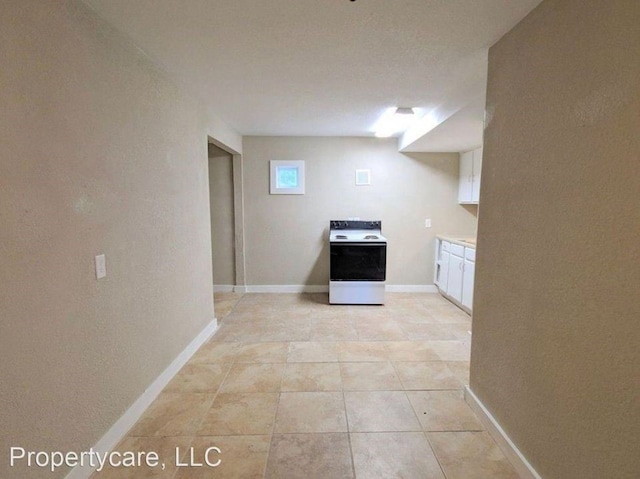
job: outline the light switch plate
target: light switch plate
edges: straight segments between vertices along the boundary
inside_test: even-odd
[[[95,263],[96,279],[101,279],[105,277],[106,277],[106,258],[105,254],[101,254],[96,256],[95,257]]]
[[[431,228],[432,226],[431,219],[425,219],[425,228]]]

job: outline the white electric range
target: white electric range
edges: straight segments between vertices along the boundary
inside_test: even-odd
[[[384,304],[386,277],[386,262],[387,240],[381,233],[381,221],[339,220],[331,220],[330,225],[329,239],[330,245],[330,271],[329,304]]]

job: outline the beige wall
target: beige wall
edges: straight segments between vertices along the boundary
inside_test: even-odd
[[[546,0],[490,50],[487,105],[488,121],[485,133],[471,364],[471,387],[544,479],[640,478],[640,347],[640,211],[638,204],[640,184],[640,3],[636,0]]]
[[[213,285],[235,285],[234,233],[233,174],[233,160],[232,155],[210,143],[209,148],[209,180],[211,195],[210,199],[211,221],[212,255]]]
[[[328,285],[328,225],[330,220],[352,217],[382,221],[384,234],[388,239],[388,283],[402,285],[424,285],[433,283],[434,238],[436,233],[475,234],[476,219],[473,213],[457,204],[458,154],[403,154],[398,152],[396,139],[333,137],[245,137],[243,144],[245,212],[246,268],[247,285]],[[306,195],[269,195],[269,160],[305,160]],[[372,186],[355,186],[355,169],[371,169]],[[432,218],[433,228],[424,229],[425,218]]]
[[[60,1],[10,0],[0,7],[0,274],[0,414],[2,427],[0,477],[61,477],[39,468],[7,470],[9,445],[47,451],[84,451],[93,445],[200,331],[213,320],[211,254],[207,160],[207,135],[215,136],[197,102],[172,84],[135,49],[80,3]],[[94,275],[94,256],[106,252],[108,277],[97,282]]]

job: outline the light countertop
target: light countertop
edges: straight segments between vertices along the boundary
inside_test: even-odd
[[[466,247],[470,247],[475,248],[476,246],[476,238],[472,237],[451,236],[443,235],[435,235],[440,239],[446,241]]]

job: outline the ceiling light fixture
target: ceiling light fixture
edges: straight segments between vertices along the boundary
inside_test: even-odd
[[[405,107],[392,107],[385,110],[373,128],[376,137],[391,137],[405,131],[415,122],[418,117],[415,113],[413,108]]]

